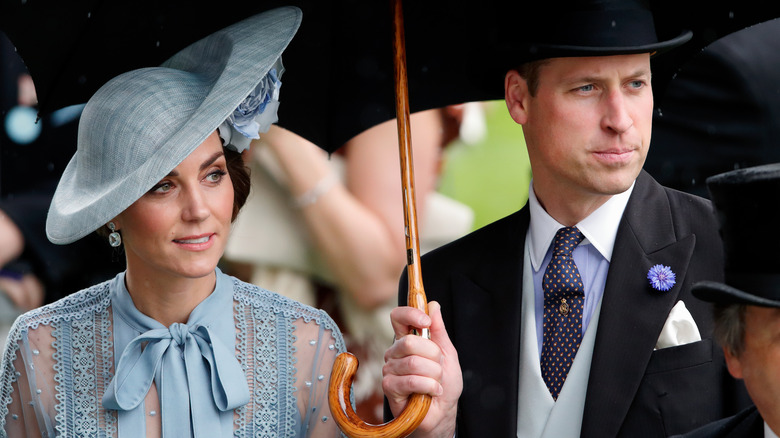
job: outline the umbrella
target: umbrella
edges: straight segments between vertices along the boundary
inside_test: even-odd
[[[28,67],[36,85],[40,112],[47,113],[68,105],[83,103],[107,80],[129,69],[158,65],[190,43],[243,18],[280,5],[293,4],[304,10],[303,24],[284,55],[286,71],[279,112],[281,126],[304,137],[328,151],[334,151],[353,136],[381,122],[394,118],[391,9],[388,1],[340,0],[223,0],[217,8],[180,0],[161,2],[150,0],[78,0],[63,2],[50,0],[0,0],[0,29],[8,35]],[[515,65],[500,56],[505,46],[533,36],[536,17],[526,12],[522,2],[480,1],[478,7],[469,0],[427,0],[409,2],[404,6],[408,77],[411,113],[463,102],[503,99],[503,71]],[[680,66],[709,43],[739,29],[780,16],[780,3],[757,0],[688,0],[681,2],[649,0],[656,14],[657,31],[662,38],[676,36],[683,27],[695,31],[692,42],[653,60],[653,84],[657,100]]]
[[[409,282],[407,304],[428,313],[427,300],[423,287],[420,263],[419,243],[412,159],[409,99],[404,27],[401,0],[393,0],[393,37],[395,99],[399,138],[399,149],[403,195],[404,221],[406,232],[407,266]],[[401,414],[389,422],[379,425],[369,424],[360,419],[352,407],[350,391],[358,367],[356,357],[349,353],[342,353],[337,357],[333,367],[329,384],[329,405],[334,419],[345,434],[351,438],[378,437],[405,437],[414,431],[424,419],[432,400],[429,395],[413,394]],[[414,333],[431,339],[426,328],[422,333]]]
[[[709,198],[706,182],[707,177],[732,170],[780,161],[780,150],[776,141],[780,134],[780,90],[777,86],[777,73],[780,69],[780,19],[774,19],[730,34],[709,45],[683,65],[674,79],[669,82],[660,105],[654,115],[652,144],[644,167],[660,184]]]
[[[150,0],[125,1],[85,0],[62,2],[50,0],[0,0],[0,27],[14,44],[33,77],[39,101],[38,110],[45,114],[66,106],[86,102],[99,87],[114,76],[132,69],[158,65],[190,43],[253,14],[282,5],[295,5],[303,10],[303,24],[283,56],[286,71],[279,112],[281,126],[298,134],[329,151],[335,150],[355,135],[375,125],[395,117],[393,76],[391,3],[386,1],[340,0],[223,0],[217,8],[180,0],[161,2]],[[503,98],[503,75],[499,73],[489,82],[485,80],[486,53],[481,46],[496,32],[492,26],[500,9],[498,0],[484,0],[482,9],[474,10],[464,1],[427,0],[406,5],[408,50],[407,55],[411,112],[464,102]]]
[[[780,17],[780,2],[767,2],[759,0],[689,0],[678,2],[663,0],[651,0],[650,4],[655,13],[659,36],[673,36],[677,29],[686,28],[693,31],[693,37],[690,42],[652,61],[654,94],[657,102],[661,101],[670,82],[676,75],[681,66],[713,42],[732,33],[775,18]]]

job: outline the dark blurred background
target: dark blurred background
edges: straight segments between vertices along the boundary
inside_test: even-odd
[[[75,243],[63,246],[51,244],[45,236],[45,221],[50,201],[62,172],[76,150],[77,129],[81,106],[75,106],[56,111],[37,120],[36,102],[34,88],[25,66],[4,34],[0,31],[0,119],[2,123],[0,131],[0,208],[21,231],[25,241],[24,250],[19,257],[5,263],[0,262],[0,277],[9,282],[29,274],[38,278],[44,287],[46,303],[111,277],[124,268],[124,255],[116,252],[105,242],[96,235],[91,235]],[[5,236],[0,234],[0,246]]]
[[[780,19],[774,19],[747,28],[718,39],[682,65],[656,103],[651,146],[645,167],[661,184],[709,198],[706,186],[706,177],[736,169],[780,161],[780,53]]]

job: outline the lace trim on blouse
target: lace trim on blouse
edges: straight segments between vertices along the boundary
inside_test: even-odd
[[[25,376],[37,393],[20,409],[33,409],[43,436],[117,436],[117,412],[102,408],[101,399],[113,375],[114,361],[112,319],[109,280],[22,315],[15,323],[7,342],[0,381],[0,437],[7,437],[6,422],[18,420],[9,412],[20,377]],[[336,325],[326,313],[233,278],[234,315],[236,330],[236,357],[247,377],[251,396],[249,403],[234,410],[234,437],[288,437],[307,436],[318,422],[330,421],[326,416],[320,417],[321,407],[327,408],[327,379],[335,354],[345,351],[343,339]],[[45,413],[47,409],[34,369],[32,357],[19,359],[19,353],[37,355],[38,351],[30,346],[29,334],[42,326],[51,326],[54,366],[54,422]],[[317,338],[300,343],[295,333],[296,321],[315,322],[318,327]],[[314,359],[309,369],[299,370],[296,344],[312,349]],[[15,368],[16,363],[24,363],[29,369],[22,373]],[[296,400],[301,390],[306,390],[306,400]],[[308,407],[302,419],[299,405]],[[321,363],[324,354],[329,363]]]

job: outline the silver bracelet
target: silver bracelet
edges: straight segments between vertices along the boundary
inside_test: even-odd
[[[294,198],[292,202],[293,206],[300,209],[313,204],[317,202],[319,198],[331,189],[338,181],[334,173],[331,173],[318,181],[312,189]]]

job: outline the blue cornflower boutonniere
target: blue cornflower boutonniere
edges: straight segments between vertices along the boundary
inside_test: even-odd
[[[668,291],[676,284],[676,276],[670,267],[659,264],[657,264],[648,271],[647,278],[654,289],[661,291]]]

